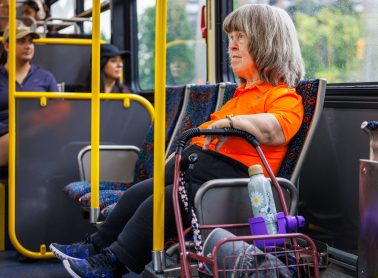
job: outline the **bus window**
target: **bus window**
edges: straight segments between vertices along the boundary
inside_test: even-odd
[[[234,9],[243,4],[252,3],[262,3],[267,4],[273,2],[278,6],[287,10],[294,20],[297,30],[302,49],[302,52],[306,67],[306,78],[325,78],[330,83],[363,82],[372,82],[377,81],[378,61],[377,27],[378,15],[378,6],[370,1],[351,0],[347,1],[322,1],[318,0],[308,1],[291,1],[279,0],[275,1],[259,0],[234,0]]]
[[[167,85],[172,85],[192,83],[203,84],[206,82],[206,47],[204,39],[201,36],[200,22],[201,6],[205,4],[205,0],[196,1],[188,0],[181,1],[175,0],[168,0],[167,23]],[[137,1],[138,27],[138,36],[139,82],[141,89],[145,90],[153,88],[154,82],[154,56],[153,51],[155,43],[155,1],[149,0],[147,1]]]

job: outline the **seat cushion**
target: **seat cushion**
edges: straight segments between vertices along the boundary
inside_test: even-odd
[[[100,210],[101,210],[110,205],[114,203],[118,202],[121,197],[126,190],[101,190],[100,193],[99,204]],[[80,198],[79,201],[83,207],[90,207],[91,201],[91,194],[87,193]]]
[[[115,207],[117,203],[114,203],[110,205],[105,207],[105,208],[101,210],[101,213],[105,218],[108,217]]]
[[[90,183],[87,181],[80,181],[78,182],[73,182],[64,187],[64,191],[67,195],[76,200],[78,200],[84,195],[90,192]],[[100,191],[105,190],[125,190],[131,185],[127,183],[101,181],[99,185],[99,189]]]

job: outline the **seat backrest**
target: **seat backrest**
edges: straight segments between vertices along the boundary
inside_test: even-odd
[[[126,146],[118,145],[100,145],[100,181],[129,183],[133,181],[134,177],[134,166],[139,154],[139,150],[136,146],[124,145]],[[91,177],[91,166],[90,168],[91,160],[91,145],[85,147],[79,152],[78,157],[79,168],[80,176],[82,181],[89,181]]]
[[[218,101],[217,106],[216,110],[219,110],[226,102],[232,98],[236,89],[238,85],[239,84],[227,82],[225,83],[220,83],[222,87],[224,87],[223,93],[219,99],[219,103]]]
[[[184,108],[186,104],[184,100],[189,96],[190,90],[189,86],[182,85],[184,86],[172,86],[166,88],[166,148],[172,136],[174,129],[177,124],[179,116],[181,112]],[[134,174],[135,182],[141,181],[149,178],[153,176],[153,164],[154,142],[154,132],[153,123],[152,123],[147,133],[138,158],[137,162],[136,162]]]
[[[190,128],[196,127],[210,119],[210,114],[214,112],[218,100],[219,84],[208,84],[206,85],[190,85],[190,91],[189,95],[185,97],[183,107],[176,126],[174,130],[170,141],[167,148],[166,157],[174,151],[176,139],[186,130]]]
[[[202,185],[195,195],[194,204],[198,219],[200,224],[226,224],[247,223],[249,218],[252,217],[252,208],[249,197],[248,190],[248,184],[249,178],[241,178],[239,179],[221,179],[211,180]],[[283,191],[290,214],[292,214],[296,212],[298,201],[298,192],[294,185],[288,180],[281,178],[277,178],[278,181]],[[277,211],[278,212],[282,211],[282,207],[278,197],[277,191],[272,187],[274,197]]]
[[[297,93],[301,95],[304,108],[304,116],[300,128],[289,144],[287,152],[282,162],[277,176],[288,179],[295,184],[297,180],[306,155],[308,149],[320,118],[323,107],[326,87],[326,81],[321,79],[316,79],[312,80],[301,80],[296,88]]]

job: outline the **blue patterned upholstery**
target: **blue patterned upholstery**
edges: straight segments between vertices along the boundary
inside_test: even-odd
[[[184,96],[185,90],[185,86],[181,86],[177,87],[167,87],[166,104],[166,142],[165,146],[167,147],[169,141],[175,128],[183,103]],[[153,124],[152,123],[147,134],[144,142],[141,148],[141,152],[135,166],[134,183],[153,177],[153,164],[154,142],[153,138],[154,134]]]
[[[290,180],[293,172],[295,168],[306,138],[313,119],[314,114],[317,101],[318,93],[319,80],[305,80],[300,82],[296,88],[297,93],[302,96],[302,100],[304,107],[304,114],[303,121],[298,131],[289,144],[287,152],[279,170],[278,175],[279,176]]]
[[[101,213],[105,218],[108,217],[108,216],[113,210],[116,205],[116,203],[113,203],[113,204],[106,206],[103,210],[102,208]]]
[[[100,193],[99,204],[100,210],[104,209],[106,207],[114,203],[118,202],[125,190],[102,190]],[[90,203],[91,199],[90,193],[87,193],[80,198],[79,201],[81,203],[82,207],[90,207]]]
[[[168,155],[174,151],[176,139],[186,130],[190,128],[196,127],[205,122],[210,120],[210,114],[214,112],[216,106],[218,94],[219,84],[209,84],[207,85],[193,85],[190,87],[190,91],[188,103],[184,110],[180,116],[181,118],[176,129],[178,131],[173,135],[172,142],[167,151]]]
[[[183,102],[185,90],[185,86],[171,86],[166,88],[166,142],[168,142],[176,124]],[[152,176],[153,160],[153,125],[152,123],[148,131],[136,164],[134,178],[134,183],[136,183]],[[77,200],[82,196],[90,192],[90,185],[88,181],[72,182],[64,188],[64,192],[72,198]],[[100,198],[103,190],[125,190],[132,185],[131,184],[121,183],[116,183],[101,181],[100,184]]]
[[[82,196],[90,192],[90,185],[88,181],[79,181],[77,182],[73,182],[67,185],[64,189],[64,191],[67,195],[76,200],[79,200],[81,196]],[[113,182],[101,181],[99,186],[99,190],[125,190],[128,188],[128,184],[123,183],[119,182]]]

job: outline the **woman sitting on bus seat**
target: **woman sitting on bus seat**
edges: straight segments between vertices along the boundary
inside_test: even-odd
[[[100,48],[100,62],[101,76],[100,88],[101,92],[108,93],[124,93],[129,92],[128,88],[121,82],[121,78],[123,71],[123,60],[127,52],[119,50],[117,47],[111,44],[102,44]]]
[[[300,127],[303,116],[303,107],[301,98],[295,91],[295,87],[304,74],[304,65],[294,25],[289,15],[282,9],[267,5],[255,5],[251,4],[242,6],[227,16],[223,24],[224,31],[228,33],[229,43],[228,53],[232,69],[238,76],[241,82],[234,95],[221,109],[211,115],[211,120],[202,124],[199,128],[237,128],[253,134],[261,144],[272,170],[276,173],[286,152],[288,144]],[[152,178],[136,184],[126,191],[112,212],[97,232],[83,242],[70,245],[51,244],[50,248],[57,257],[63,260],[64,266],[73,277],[103,277],[118,276],[128,270],[140,273],[151,259],[153,219]],[[183,151],[183,158],[196,151],[199,158],[191,173],[191,191],[189,197],[192,201],[195,193],[202,184],[211,179],[248,177],[247,167],[261,162],[254,148],[241,138],[233,137],[226,138],[200,137],[192,139],[192,144]],[[167,161],[165,176],[165,240],[174,237],[176,233],[172,199],[174,160]],[[183,215],[185,229],[191,225],[187,215]]]
[[[31,64],[31,60],[34,55],[34,46],[33,39],[40,38],[37,33],[30,31],[29,27],[25,26],[21,22],[17,22],[16,33],[16,91],[23,91],[48,92],[58,92],[57,83],[54,76],[49,72],[35,65]],[[0,66],[0,166],[7,166],[8,162],[8,90],[8,60],[5,64]],[[3,39],[5,52],[8,52],[9,46],[9,29],[7,28],[4,33]]]
[[[28,0],[23,2],[22,7],[22,15],[26,17],[31,17],[37,21],[42,21],[51,16],[48,8],[46,4],[41,0]],[[27,18],[23,20],[23,23],[28,26],[32,26],[32,21],[28,18]]]

